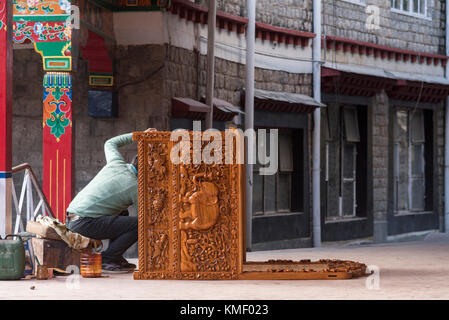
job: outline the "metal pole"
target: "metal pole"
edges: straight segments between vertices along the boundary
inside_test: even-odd
[[[444,172],[444,223],[445,227],[444,229],[446,233],[449,233],[449,96],[446,100],[445,119],[445,139],[444,143],[445,149],[445,156],[444,165],[445,163]],[[446,55],[449,55],[449,43],[448,45],[449,37],[449,0],[446,0],[446,5],[445,9],[446,13],[446,26],[445,24],[446,32]],[[446,68],[446,79],[449,79],[449,66],[447,63]]]
[[[208,47],[207,56],[208,60],[207,69],[207,77],[206,100],[206,104],[211,108],[206,117],[206,126],[208,129],[213,127],[213,108],[214,86],[214,72],[215,50],[215,39],[216,17],[216,0],[209,0],[208,26]]]
[[[256,0],[247,0],[248,22],[246,33],[247,36],[246,41],[246,82],[245,105],[245,130],[252,130],[254,127],[254,62],[255,40],[255,26],[256,4]],[[251,144],[255,142],[251,139],[250,140],[251,135],[248,135],[247,145],[246,180],[246,243],[247,249],[251,249],[252,239],[252,205],[253,177],[252,160],[254,157],[254,149]]]
[[[313,226],[313,243],[314,247],[321,247],[321,230],[320,199],[320,148],[321,114],[320,108],[317,108],[314,112],[313,151],[312,168],[313,166],[312,187]],[[313,89],[314,99],[319,102],[321,102],[321,33],[321,0],[313,0],[313,26],[316,36],[313,41]]]
[[[6,233],[11,233],[12,229],[12,172],[11,168],[12,156],[12,76],[12,57],[13,53],[12,46],[12,1],[8,0],[0,0],[0,236],[4,237]]]

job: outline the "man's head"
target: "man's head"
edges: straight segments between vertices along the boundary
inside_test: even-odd
[[[131,163],[136,169],[137,171],[138,169],[138,155],[135,155],[133,158],[132,162]]]

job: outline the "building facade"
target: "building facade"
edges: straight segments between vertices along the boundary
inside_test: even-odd
[[[322,211],[323,241],[336,241],[354,238],[372,237],[378,242],[426,231],[443,229],[444,165],[444,110],[447,87],[445,76],[445,12],[443,1],[353,1],[324,2],[323,13],[323,26],[326,35],[322,54],[325,60],[322,73],[322,95],[327,107],[323,112],[322,143]]]
[[[380,242],[442,229],[444,222],[444,110],[449,84],[445,77],[445,1],[433,0],[345,0],[323,1],[321,14],[323,35],[315,35],[313,28],[313,0],[258,0],[256,10],[256,22],[254,124],[257,129],[278,128],[279,167],[276,175],[258,175],[259,165],[254,167],[251,250],[279,249],[312,246],[312,134],[314,127],[312,113],[320,104],[313,99],[313,73],[312,42],[315,37],[321,37],[321,115],[321,238],[322,242],[357,241],[362,240]],[[191,129],[193,120],[204,120],[208,110],[205,104],[207,69],[207,1],[174,0],[164,8],[142,1],[110,1],[78,0],[81,16],[80,29],[73,30],[72,44],[73,148],[73,194],[82,189],[105,163],[102,144],[112,136],[153,127],[160,130]],[[244,124],[245,60],[246,1],[219,1],[217,5],[214,127],[221,129]],[[42,131],[42,60],[31,43],[14,44],[13,151],[13,164],[29,162],[42,180],[43,174]],[[123,148],[124,156],[130,160],[137,150],[135,145]],[[105,114],[100,112],[101,101],[108,101]],[[270,144],[269,139],[258,143]]]

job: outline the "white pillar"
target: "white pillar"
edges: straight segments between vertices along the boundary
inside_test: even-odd
[[[0,235],[3,239],[6,234],[12,233],[12,201],[11,190],[12,192],[11,186],[12,186],[10,174],[5,172],[0,172]]]
[[[313,170],[312,175],[312,190],[313,228],[313,243],[314,247],[321,247],[321,235],[320,194],[320,146],[321,114],[320,108],[317,108],[314,112],[313,151],[312,166]],[[316,35],[313,41],[313,89],[314,99],[319,102],[321,102],[321,33],[321,0],[313,0],[313,28]]]
[[[248,23],[246,33],[246,81],[245,104],[245,130],[254,128],[254,62],[255,40],[255,24],[256,4],[256,0],[247,0]],[[249,139],[247,141],[246,177],[246,245],[248,249],[251,249],[252,237],[252,211],[253,173],[252,162],[248,159],[253,159],[254,155],[252,143],[254,142]]]
[[[444,162],[445,166],[444,171],[444,219],[445,227],[444,229],[446,233],[449,233],[449,96],[446,100],[445,119],[445,139],[444,143],[445,149],[445,158]],[[446,0],[445,6],[446,14],[446,57],[449,53],[449,0]],[[446,64],[446,79],[449,79],[449,64]]]
[[[213,127],[213,108],[214,86],[214,78],[215,44],[216,13],[216,0],[209,0],[208,25],[208,41],[207,62],[208,60],[207,69],[207,78],[206,99],[206,103],[210,108],[210,112],[206,116],[206,128],[209,129]]]
[[[446,100],[445,119],[445,130],[444,143],[445,153],[444,166],[445,164],[444,171],[444,227],[444,231],[449,234],[449,96]]]

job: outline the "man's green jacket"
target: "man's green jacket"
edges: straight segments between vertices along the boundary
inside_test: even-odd
[[[138,200],[138,193],[137,188],[138,182],[136,172],[131,164],[126,163],[118,149],[123,146],[132,143],[132,132],[112,138],[107,141],[104,146],[107,164],[101,170],[89,183],[86,187],[77,194],[68,207],[67,212],[76,214],[82,217],[92,217],[94,218],[106,215],[115,215],[126,209],[132,204],[137,210]]]

